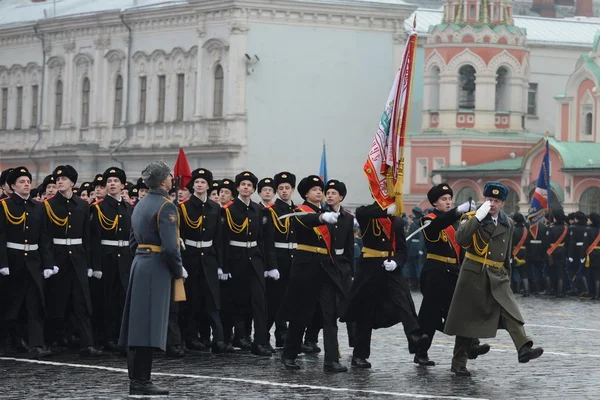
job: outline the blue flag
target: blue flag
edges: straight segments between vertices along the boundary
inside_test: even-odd
[[[549,142],[546,138],[545,150],[535,190],[532,198],[530,207],[528,211],[527,219],[530,225],[530,230],[534,238],[537,238],[538,224],[547,212],[548,211],[550,187],[550,173],[549,150]]]
[[[321,179],[322,179],[324,183],[327,183],[328,179],[327,165],[326,152],[326,147],[325,142],[323,142],[323,146],[319,175]]]

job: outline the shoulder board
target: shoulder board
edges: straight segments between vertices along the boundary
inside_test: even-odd
[[[267,209],[272,208],[275,204],[276,203],[272,203],[266,206],[264,207]]]
[[[52,196],[47,198],[42,202],[47,202],[55,197],[56,196]]]
[[[344,212],[349,215],[353,217],[355,217],[355,215],[349,211],[345,209],[344,208]]]
[[[9,198],[7,197],[3,197],[5,198],[0,198],[0,202],[2,202],[6,200],[7,199]]]
[[[469,211],[471,212],[464,213],[461,217],[460,219],[461,221],[470,219],[472,217],[476,214],[476,211]]]
[[[104,200],[105,199],[101,199],[99,200],[98,200],[90,205],[94,206],[97,205],[103,202]]]
[[[189,198],[186,199],[178,203],[180,204],[180,205],[185,203],[189,201],[191,199]]]
[[[231,205],[235,202],[231,201],[230,202],[222,206],[222,208],[227,208],[231,206]]]

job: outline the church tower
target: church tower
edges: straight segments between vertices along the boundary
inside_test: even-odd
[[[423,131],[440,131],[444,133],[452,133],[465,129],[483,132],[506,131],[519,132],[524,130],[524,119],[527,112],[527,102],[529,67],[529,54],[525,29],[514,26],[513,13],[513,0],[445,0],[442,23],[430,27],[425,50],[424,77]]]

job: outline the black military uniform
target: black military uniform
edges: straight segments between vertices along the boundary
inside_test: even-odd
[[[511,263],[513,280],[517,276],[523,284],[523,296],[526,297],[530,296],[530,290],[528,266],[529,266],[528,261],[526,257],[527,253],[527,247],[526,243],[528,234],[528,230],[525,224],[525,220],[523,215],[519,213],[515,213],[513,217],[514,227],[512,236]],[[518,290],[512,290],[517,294]],[[514,282],[518,285],[517,281]]]
[[[266,301],[266,296],[264,276],[264,255],[261,222],[261,207],[252,200],[246,205],[239,197],[221,208],[221,216],[223,223],[223,273],[231,276],[226,284],[223,298],[227,300],[225,308],[230,321],[235,324],[235,337],[232,344],[236,346],[237,342],[246,335],[245,320],[251,316],[254,321],[255,334],[251,350],[252,354],[263,356],[271,356],[271,351],[266,348],[268,341]],[[244,171],[236,176],[236,188],[243,181],[250,181],[255,188],[258,180],[255,175],[248,171]]]
[[[566,259],[566,254],[565,241],[568,235],[568,226],[566,223],[566,217],[561,210],[556,210],[552,212],[553,223],[550,228],[546,230],[545,244],[548,263],[547,266],[547,271],[552,280],[553,285],[556,289],[556,297],[564,297],[564,282],[565,272],[564,267]]]
[[[589,297],[590,290],[589,279],[589,270],[585,267],[586,251],[591,241],[586,224],[587,218],[583,212],[579,211],[574,214],[575,222],[570,228],[569,232],[567,256],[569,277],[572,287],[569,295],[585,297]]]
[[[420,286],[419,281],[426,250],[425,241],[423,232],[418,232],[407,242],[408,254],[407,262],[403,269],[404,275],[409,281],[409,286],[413,289],[419,289]],[[420,220],[423,216],[423,212],[421,208],[415,206],[412,210],[412,223],[408,226],[407,235],[410,235],[420,228]]]
[[[54,265],[59,266],[59,271],[53,279],[47,281],[46,292],[46,309],[52,335],[56,340],[56,333],[63,324],[67,315],[68,310],[72,310],[80,336],[81,356],[92,356],[102,354],[93,347],[93,337],[90,319],[92,308],[88,280],[92,273],[90,257],[91,246],[89,225],[90,221],[90,213],[88,204],[75,195],[69,198],[59,193],[44,202],[48,231],[54,245]],[[56,181],[60,177],[66,177],[75,184],[78,175],[75,169],[69,165],[56,167],[53,174]]]
[[[207,321],[213,332],[213,338],[212,349],[214,353],[232,352],[234,348],[225,344],[223,329],[219,313],[220,307],[220,291],[218,271],[223,264],[222,248],[222,226],[220,218],[220,206],[206,197],[202,200],[197,194],[193,194],[190,198],[179,204],[178,208],[181,216],[180,233],[185,245],[185,249],[182,253],[183,264],[189,275],[185,282],[187,301],[180,304],[180,321],[185,342],[188,348],[194,350],[202,350],[206,347],[198,340],[198,332]],[[210,188],[213,180],[211,171],[200,167],[192,172],[192,178],[188,187],[192,193],[194,182],[199,179],[205,180]]]
[[[586,263],[586,267],[589,267],[591,276],[591,280],[594,284],[594,299],[600,299],[600,214],[593,212],[588,215],[589,223],[588,231],[591,243],[586,250],[586,254],[587,258]]]
[[[0,194],[0,200],[6,198],[8,198],[10,193],[10,189],[8,185],[6,185],[6,181],[9,174],[13,169],[14,168],[9,168],[5,170],[3,170],[0,174],[0,187],[2,190],[2,194]]]
[[[530,274],[530,276],[533,280],[534,292],[543,293],[545,287],[545,294],[551,294],[553,291],[552,282],[549,275],[547,274],[546,267],[547,260],[546,249],[543,242],[543,238],[545,238],[546,228],[544,224],[540,222],[537,226],[538,231],[535,238],[530,228],[528,233],[528,237],[526,241],[526,257]]]
[[[0,202],[2,208],[0,212],[0,269],[7,268],[10,274],[4,277],[3,289],[0,293],[0,301],[2,314],[1,323],[14,325],[24,307],[27,317],[27,334],[29,350],[29,355],[36,358],[45,357],[51,354],[44,346],[43,326],[45,316],[44,305],[43,278],[50,278],[54,273],[52,261],[50,240],[45,227],[44,209],[42,205],[28,196],[21,196],[14,191],[9,197]],[[10,172],[5,180],[9,186],[15,184],[18,178],[25,176],[31,181],[31,175],[26,167],[18,167]]]
[[[103,325],[103,342],[106,350],[118,351],[118,338],[127,287],[133,258],[129,246],[129,235],[131,228],[131,215],[134,208],[119,195],[119,200],[107,194],[103,199],[98,201],[91,209],[91,247],[93,276],[101,280],[103,291],[102,295]],[[126,180],[125,172],[121,169],[113,167],[106,170],[102,176],[105,183],[110,177],[116,177],[124,184]]]
[[[324,370],[330,372],[344,372],[348,369],[339,363],[337,332],[337,297],[344,294],[342,280],[335,256],[331,233],[326,225],[325,217],[333,221],[335,213],[322,213],[320,207],[306,201],[297,210],[308,214],[295,217],[296,235],[298,246],[291,269],[290,281],[277,316],[289,322],[288,333],[286,337],[282,359],[286,369],[300,369],[295,360],[301,349],[302,339],[305,329],[311,322],[318,304],[321,310],[324,335],[325,359]],[[316,187],[323,189],[325,183],[317,176],[312,175],[303,179],[297,187],[303,200],[311,188]]]
[[[291,199],[289,204],[278,198],[275,202],[263,209],[262,218],[266,258],[265,285],[266,283],[268,317],[267,326],[269,331],[275,324],[275,347],[283,347],[287,332],[287,324],[285,320],[276,317],[290,279],[290,270],[297,246],[294,218],[278,219],[280,216],[294,212],[295,207]],[[288,182],[293,189],[296,185],[296,176],[288,172],[282,172],[274,176],[275,187]]]

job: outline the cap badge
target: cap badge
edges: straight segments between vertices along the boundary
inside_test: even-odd
[[[266,179],[265,182],[265,183],[269,183],[272,181],[270,179]]]
[[[58,170],[57,173],[57,174],[61,174],[62,172],[62,170]]]
[[[443,186],[442,189],[444,190],[448,190],[448,186]]]
[[[492,192],[494,195],[498,195],[499,194],[499,190],[498,189],[494,189],[493,191],[492,189]]]
[[[283,178],[287,178],[287,176],[288,175],[284,174],[280,176]]]
[[[199,174],[203,174],[206,172],[204,170],[200,170],[199,173]]]
[[[332,182],[328,185],[332,186],[335,186],[335,182]]]
[[[319,178],[315,177],[313,177],[313,181],[319,181]]]
[[[250,176],[250,175],[247,171],[246,174],[245,172],[243,176]]]
[[[103,179],[102,175],[101,177],[100,175],[97,179],[98,181],[102,181]]]
[[[114,173],[117,172],[113,169],[112,169],[108,172],[110,173]]]

